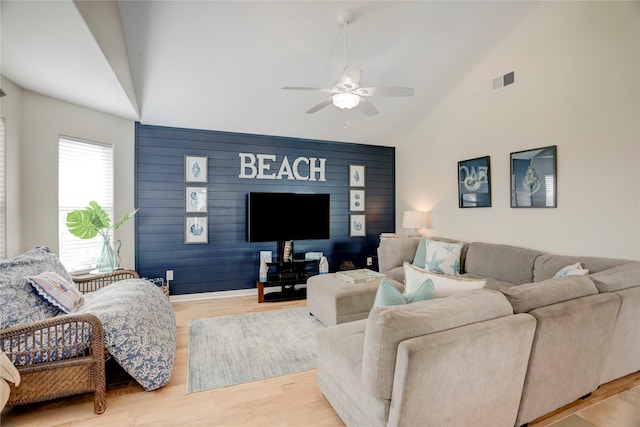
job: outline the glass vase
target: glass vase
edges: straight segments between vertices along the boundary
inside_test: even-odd
[[[97,260],[97,268],[99,272],[109,272],[113,271],[117,269],[117,258],[115,253],[111,245],[110,236],[106,235],[107,236],[103,236],[103,240],[102,245],[99,256]]]

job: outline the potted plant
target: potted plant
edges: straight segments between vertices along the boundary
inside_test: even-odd
[[[110,236],[110,231],[117,229],[126,221],[135,215],[138,209],[125,214],[123,218],[115,224],[111,225],[111,221],[108,215],[100,205],[95,201],[91,201],[87,208],[75,210],[67,214],[66,225],[71,234],[82,239],[91,239],[100,234],[103,238],[101,251],[97,261],[97,269],[101,272],[107,272],[112,271],[118,268],[116,255],[111,245]]]

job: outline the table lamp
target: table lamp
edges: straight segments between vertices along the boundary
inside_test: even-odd
[[[421,236],[418,230],[422,228],[427,228],[427,213],[420,211],[404,211],[403,216],[402,228],[411,228],[415,231],[409,236]]]

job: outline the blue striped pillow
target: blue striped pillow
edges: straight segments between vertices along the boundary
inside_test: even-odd
[[[71,283],[57,273],[49,271],[35,276],[28,276],[27,279],[41,298],[52,305],[65,313],[70,313],[84,302],[84,298],[81,292]]]

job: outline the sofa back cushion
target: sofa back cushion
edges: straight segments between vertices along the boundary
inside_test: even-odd
[[[55,254],[51,253],[48,247],[36,247],[11,259],[0,261],[0,329],[46,319],[54,316],[59,313],[59,310],[43,300],[34,290],[26,276],[34,276],[49,271],[57,273],[68,281],[72,281],[70,276]]]
[[[500,289],[512,305],[514,313],[526,313],[534,309],[599,293],[592,281],[586,276],[579,276],[573,275],[560,278],[553,279]]]
[[[534,275],[533,272],[536,258],[543,254],[543,252],[525,248],[507,245],[478,242],[471,242],[468,248],[465,261],[465,271],[470,274],[482,276],[516,284],[523,284],[533,282]]]
[[[401,267],[405,261],[411,262],[414,258],[420,239],[416,237],[415,238],[409,237],[411,238],[382,238],[377,250],[379,267],[379,272],[385,273],[395,267]]]
[[[600,271],[590,275],[591,279],[594,283],[599,292],[613,292],[634,287],[640,286],[640,262],[635,261],[631,262],[628,262],[606,270]]]
[[[582,268],[589,270],[589,274],[600,272],[630,262],[629,260],[595,257],[587,257],[544,254],[536,258],[534,268],[534,274],[533,281],[537,282],[550,279],[562,268],[579,262]]]
[[[453,296],[398,306],[384,307],[374,307],[369,315],[365,332],[362,371],[363,384],[370,394],[380,399],[390,399],[393,385],[393,379],[396,362],[398,345],[404,340],[508,315],[513,313],[511,306],[503,295],[495,291],[479,290]]]

